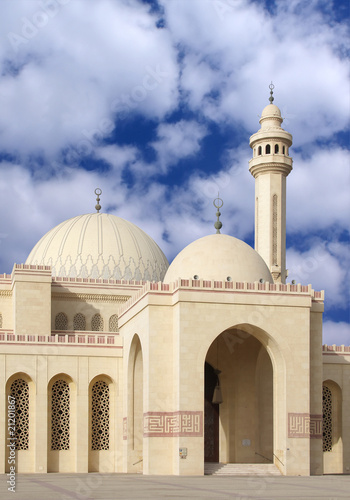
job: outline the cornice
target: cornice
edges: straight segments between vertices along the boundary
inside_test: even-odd
[[[104,302],[123,303],[127,302],[131,296],[125,295],[90,294],[82,293],[52,293],[52,299],[56,300],[82,302]]]

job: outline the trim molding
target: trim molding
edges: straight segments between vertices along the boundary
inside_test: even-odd
[[[131,296],[125,295],[96,294],[77,293],[73,292],[71,293],[52,293],[52,299],[56,300],[73,301],[79,302],[81,301],[88,302],[86,301],[93,302],[105,302],[124,303],[128,301]]]

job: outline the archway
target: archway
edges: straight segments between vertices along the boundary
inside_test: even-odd
[[[323,454],[324,474],[333,474],[338,473],[342,474],[344,472],[343,463],[343,450],[342,427],[342,391],[339,385],[332,380],[329,379],[323,382]]]
[[[227,463],[273,463],[273,369],[270,357],[262,342],[253,335],[238,328],[230,328],[218,336],[212,343],[207,352],[205,367],[205,461],[213,461]],[[213,396],[213,390],[216,384],[218,371],[222,397],[222,404],[213,404],[210,400]]]
[[[48,449],[47,468],[48,472],[76,472],[76,421],[77,417],[76,412],[76,386],[71,377],[64,372],[55,376],[49,381],[48,388]]]
[[[128,411],[127,424],[128,458],[128,472],[143,472],[143,359],[141,343],[138,335],[135,335],[132,341],[130,349],[128,371]]]
[[[218,382],[218,377],[214,369],[207,361],[205,364],[205,398],[204,421],[204,458],[205,462],[219,462],[219,404],[214,402],[213,399],[215,388]]]
[[[23,372],[18,372],[9,377],[6,386],[6,404],[8,412],[8,417],[6,420],[6,425],[5,434],[7,441],[5,464],[5,472],[10,472],[10,466],[15,464],[16,472],[25,473],[30,473],[35,472],[35,449],[36,445],[35,420],[35,414],[36,396],[35,385],[30,376]],[[11,462],[14,458],[15,463]]]
[[[115,432],[113,424],[115,420],[114,414],[115,410],[114,389],[114,384],[110,377],[104,374],[101,374],[94,377],[89,386],[89,463],[88,468],[89,472],[114,472],[114,454]]]

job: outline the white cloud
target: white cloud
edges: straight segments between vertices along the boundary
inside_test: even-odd
[[[206,127],[193,121],[181,120],[175,123],[162,123],[158,126],[157,133],[157,140],[151,144],[157,153],[159,165],[164,173],[169,167],[179,162],[178,161],[192,156],[199,152],[201,140],[208,133]]]
[[[176,54],[167,31],[156,29],[156,18],[148,12],[148,7],[136,1],[114,2],[109,0],[89,1],[89,6],[82,0],[72,0],[30,38],[14,50],[8,38],[9,31],[21,35],[28,19],[33,25],[36,13],[42,8],[42,1],[18,1],[15,6],[8,2],[1,6],[8,24],[1,26],[2,37],[7,39],[7,51],[3,50],[1,63],[4,74],[0,81],[0,148],[25,153],[42,151],[50,156],[69,144],[83,148],[84,130],[89,134],[96,129],[104,135],[110,133],[115,115],[123,120],[129,113],[139,112],[150,118],[160,118],[177,106],[177,75]]]
[[[41,235],[63,220],[79,214],[94,211],[96,186],[102,188],[101,206],[137,224],[154,238],[171,260],[187,243],[214,231],[215,209],[212,203],[218,192],[225,202],[222,211],[223,233],[251,239],[254,223],[254,181],[248,170],[249,151],[248,136],[259,128],[258,118],[268,98],[268,83],[275,82],[275,101],[285,118],[284,127],[293,134],[294,168],[287,181],[287,229],[293,245],[287,255],[291,278],[326,290],[326,308],[344,307],[350,266],[347,247],[339,236],[349,230],[349,153],[336,144],[334,134],[347,126],[349,104],[346,23],[329,22],[330,2],[306,1],[277,2],[272,17],[261,3],[242,0],[160,0],[164,7],[165,28],[156,28],[157,13],[150,13],[150,5],[136,0],[17,0],[3,3],[0,24],[0,151],[14,160],[0,162],[0,192],[7,214],[0,226],[0,272],[10,271],[14,261],[22,262]],[[144,148],[153,147],[157,154],[156,162],[147,162],[138,137],[129,145],[118,145],[119,129],[134,113],[158,132]],[[214,174],[199,170],[197,159],[202,153],[201,147],[213,128],[225,138]],[[162,172],[176,176],[177,162],[188,159],[189,174],[173,188],[165,179],[154,183],[155,174]],[[88,154],[91,160],[104,162],[108,167],[104,172],[83,170],[82,165]],[[40,22],[40,12],[50,1],[58,11]],[[9,32],[26,37],[17,47]],[[112,135],[117,138],[116,144],[104,145],[101,140]],[[232,141],[226,139],[227,124],[232,132]],[[70,168],[64,164],[62,149],[66,152]],[[320,146],[319,138],[326,138],[327,146]]]
[[[113,170],[112,172],[114,184],[121,182],[121,175],[124,168],[132,166],[135,162],[139,160],[140,153],[136,147],[130,146],[119,146],[114,144],[110,144],[112,145],[102,146],[97,148],[95,152],[96,158],[104,160]]]
[[[336,344],[337,345],[345,345],[350,346],[350,323],[341,322],[325,321],[323,324],[323,343],[330,345]]]
[[[340,147],[332,146],[327,149],[320,147],[309,157],[304,159],[300,154],[293,155],[294,167],[287,180],[288,192],[287,225],[289,232],[293,233],[300,232],[317,231],[322,229],[340,226],[349,229],[350,199],[349,195],[350,181],[350,171],[349,167],[350,153]]]
[[[312,284],[314,289],[319,290],[325,289],[325,300],[328,308],[347,308],[349,299],[348,292],[350,255],[348,243],[333,242],[330,244],[321,241],[317,241],[306,251],[301,251],[291,248],[287,250],[287,266],[289,270],[289,280],[295,280],[303,284]]]
[[[181,82],[190,106],[217,121],[241,122],[249,130],[255,130],[255,116],[261,112],[261,103],[268,101],[267,85],[272,79],[276,86],[276,105],[293,111],[294,119],[290,120],[294,137],[299,146],[320,137],[327,137],[347,126],[349,103],[347,60],[343,57],[347,38],[345,26],[327,23],[316,8],[309,9],[306,2],[296,4],[287,12],[280,7],[275,16],[269,16],[260,4],[243,1],[230,1],[200,0],[168,2],[162,1],[172,36],[183,50],[183,70]],[[278,5],[288,3],[279,1]]]

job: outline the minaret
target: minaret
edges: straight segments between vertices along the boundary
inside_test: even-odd
[[[292,169],[292,159],[289,155],[289,148],[292,144],[292,136],[281,127],[283,121],[280,110],[273,102],[273,83],[270,87],[270,104],[265,107],[259,120],[261,127],[259,131],[250,137],[250,146],[253,150],[253,157],[249,163],[249,169],[255,180],[255,249],[265,260],[275,281],[284,283],[288,275],[286,268],[286,178]]]

